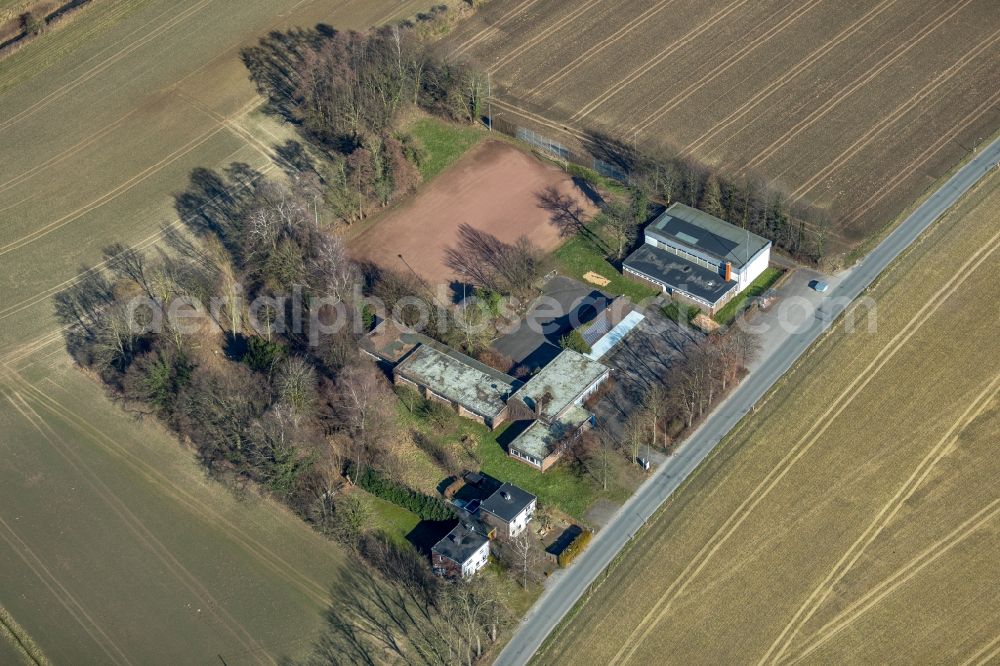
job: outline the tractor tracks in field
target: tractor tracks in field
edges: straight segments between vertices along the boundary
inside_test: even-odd
[[[197,3],[179,12],[142,36],[101,61],[74,79],[62,85],[14,115],[0,122],[0,132],[20,122],[64,96],[79,86],[95,77],[136,50],[140,48],[197,13],[212,2],[212,0],[199,0]]]
[[[570,116],[570,121],[579,122],[622,90],[630,85],[678,50],[699,37],[749,1],[750,0],[735,0],[701,23],[694,27],[646,62],[583,106]]]
[[[889,53],[831,96],[828,100],[814,109],[805,117],[763,149],[741,167],[740,171],[756,168],[795,138],[811,127],[859,90],[881,74],[926,38],[945,25],[974,0],[965,0],[949,7],[942,13],[934,17],[922,28],[898,45]],[[733,134],[712,149],[717,150],[737,134]],[[923,20],[922,15],[917,21]]]
[[[235,639],[246,651],[262,663],[276,663],[263,648],[211,593],[174,555],[170,550],[143,522],[97,475],[72,447],[59,436],[18,392],[5,396],[15,408],[39,433],[68,465],[80,473],[82,479],[134,535],[191,594],[198,598],[200,602]]]
[[[635,134],[643,132],[669,112],[688,99],[706,84],[720,76],[762,45],[766,43],[807,13],[821,4],[825,0],[809,0],[794,8],[790,14],[773,25],[766,31],[752,40],[712,69],[698,80],[690,84],[665,102],[639,122],[628,129],[627,134]],[[769,22],[776,15],[786,10],[787,4],[765,19],[764,23]]]
[[[460,55],[499,32],[499,29],[520,15],[540,0],[525,0],[512,9],[502,15],[492,24],[481,30],[459,45],[450,52],[452,56]]]
[[[912,96],[899,105],[818,171],[795,189],[789,196],[789,201],[793,203],[800,200],[823,181],[828,176],[854,157],[882,133],[891,127],[907,113],[913,109],[955,76],[960,70],[984,52],[991,48],[1000,38],[1000,27],[986,39],[968,51],[957,61],[941,72]],[[988,62],[983,68],[992,66]]]
[[[969,404],[965,410],[938,441],[930,449],[914,470],[889,501],[881,508],[872,521],[862,533],[851,545],[820,584],[810,594],[759,661],[761,665],[768,663],[776,664],[780,662],[798,633],[822,606],[838,584],[854,566],[873,542],[880,536],[934,469],[935,465],[949,453],[962,431],[991,405],[1000,387],[1000,374],[997,374],[988,384]]]
[[[589,0],[576,7],[567,15],[554,22],[551,26],[544,29],[538,34],[526,40],[491,64],[487,69],[492,73],[496,71],[557,31],[565,28],[591,8],[605,0]]]
[[[644,24],[651,18],[677,0],[658,0],[658,1],[610,35],[592,46],[563,66],[544,80],[526,91],[524,95],[525,100],[529,100],[536,96],[542,89],[549,87],[561,81],[583,64],[637,28]]]
[[[793,67],[774,80],[732,111],[724,118],[681,149],[678,154],[683,157],[692,155],[718,134],[743,118],[772,94],[817,62],[835,48],[855,34],[881,14],[893,6],[899,0],[881,0],[881,1],[818,48],[814,50]]]
[[[16,531],[0,516],[0,538],[36,576],[49,591],[54,599],[70,614],[107,656],[111,663],[128,665],[132,663],[114,640],[110,638],[100,625],[79,601],[57,578],[33,549],[18,536]]]
[[[805,641],[800,650],[789,658],[790,663],[799,663],[850,625],[929,566],[1000,515],[1000,498],[997,498],[964,521],[950,533],[927,548],[888,578],[884,580],[844,610]],[[987,645],[977,654],[972,656],[966,663],[977,661],[991,647]],[[987,663],[996,653],[986,656],[978,663]]]
[[[220,512],[205,504],[181,486],[174,483],[158,469],[135,454],[126,446],[101,431],[84,418],[63,405],[10,368],[5,368],[2,373],[21,396],[29,395],[42,408],[51,412],[82,432],[87,434],[95,445],[109,455],[121,461],[146,482],[199,519],[226,535],[244,551],[270,571],[285,580],[322,608],[329,604],[328,589],[318,581],[302,573],[280,555],[264,544],[245,535]]]
[[[780,483],[797,461],[802,458],[881,370],[906,344],[947,300],[985,262],[1000,248],[1000,232],[998,232],[959,267],[948,281],[930,297],[911,319],[882,347],[868,364],[817,419],[804,436],[797,441],[713,534],[630,633],[612,660],[615,664],[627,661],[666,615],[673,603],[687,588],[767,495]]]

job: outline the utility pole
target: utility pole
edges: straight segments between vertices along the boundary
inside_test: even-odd
[[[493,131],[492,124],[492,104],[491,81],[491,75],[488,69],[487,72],[487,85],[488,121],[488,128],[491,133]]]

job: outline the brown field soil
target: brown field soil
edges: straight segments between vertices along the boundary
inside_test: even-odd
[[[733,174],[758,173],[787,194],[790,200],[832,212],[839,249],[855,245],[882,228],[980,142],[1000,128],[1000,8],[993,0],[916,1],[762,0],[656,0],[587,0],[570,4],[556,0],[496,0],[459,27],[447,40],[447,47],[490,68],[498,97],[494,115],[536,130],[573,148],[585,143],[588,128],[604,131],[630,144],[662,145]]]
[[[589,216],[596,210],[566,173],[551,163],[501,141],[488,140],[479,144],[410,199],[378,220],[351,242],[352,251],[358,259],[367,260],[397,270],[407,270],[397,255],[402,254],[407,263],[426,281],[432,285],[446,284],[459,278],[444,262],[445,250],[456,243],[458,226],[464,223],[497,236],[501,241],[512,242],[524,235],[543,250],[553,250],[561,240],[559,230],[551,221],[551,213],[539,206],[538,193],[550,186],[575,199]]]
[[[995,175],[967,197],[890,268],[871,292],[877,327],[870,331],[863,305],[853,331],[842,320],[772,392],[756,414],[744,420],[648,526],[568,622],[558,629],[536,660],[540,663],[654,663],[664,655],[679,663],[985,663],[1000,656],[1000,490],[994,480],[1000,471],[1000,342],[994,332],[1000,313],[993,268],[1000,253],[1000,176]]]
[[[183,189],[192,170],[240,161],[269,170],[274,146],[294,137],[290,129],[254,110],[261,103],[239,58],[239,50],[272,29],[326,23],[342,28],[361,28],[428,8],[427,0],[304,2],[297,0],[101,0],[63,27],[9,55],[0,67],[0,373],[0,603],[54,663],[219,663],[266,663],[302,655],[319,629],[334,586],[346,576],[344,553],[273,502],[250,498],[239,500],[203,472],[174,436],[152,423],[139,421],[104,397],[100,383],[70,365],[52,314],[51,295],[77,278],[81,266],[99,263],[102,247],[116,240],[151,248],[165,224],[178,224],[170,195]],[[11,652],[0,647],[0,663]]]

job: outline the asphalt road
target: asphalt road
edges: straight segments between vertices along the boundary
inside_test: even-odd
[[[982,149],[926,200],[831,290],[813,318],[766,358],[687,440],[667,463],[659,467],[595,537],[587,549],[570,568],[554,575],[542,595],[523,620],[515,634],[495,662],[498,666],[510,666],[526,664],[548,635],[641,526],[696,468],[715,446],[790,367],[844,309],[855,298],[909,245],[991,169],[1000,168],[1000,138]]]

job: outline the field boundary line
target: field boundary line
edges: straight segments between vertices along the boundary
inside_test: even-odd
[[[524,97],[527,101],[536,96],[540,88],[547,87],[562,80],[566,76],[592,57],[625,35],[646,22],[651,17],[673,3],[676,0],[658,0],[657,2],[613,33],[599,42],[593,45],[547,78],[524,93]]]
[[[243,534],[228,521],[223,514],[203,505],[193,495],[171,483],[153,466],[147,463],[140,457],[131,454],[127,448],[99,430],[72,410],[45,393],[15,372],[8,369],[7,375],[31,394],[51,412],[61,416],[81,431],[90,433],[95,438],[95,444],[111,455],[121,460],[141,477],[186,508],[191,514],[220,529],[249,554],[303,592],[323,608],[329,603],[325,587],[299,570],[264,544]]]
[[[935,154],[951,141],[961,132],[1000,102],[1000,92],[997,92],[966,115],[950,133],[943,134],[903,169],[898,172],[856,208],[854,213],[844,221],[844,225],[849,225],[861,218],[867,212],[907,178],[915,173],[918,169],[927,159]]]
[[[647,73],[675,52],[699,37],[750,0],[735,0],[704,21],[694,27],[657,54],[645,62],[623,79],[617,82],[572,114],[569,120],[577,122],[585,118],[596,109]]]
[[[820,60],[827,54],[895,4],[899,0],[881,0],[878,4],[870,9],[866,13],[844,28],[832,38],[814,50],[801,61],[756,93],[748,100],[733,110],[728,115],[680,150],[678,154],[682,158],[691,155],[719,133],[744,117],[753,109],[786,84]]]
[[[942,85],[950,81],[952,77],[996,42],[1000,37],[1000,27],[986,39],[965,53],[960,59],[944,70],[917,92],[863,134],[835,158],[814,174],[789,195],[790,202],[797,201],[814,188],[825,178],[849,161],[886,129],[894,125],[896,121],[913,109],[928,96],[932,94]]]
[[[587,142],[587,135],[581,131],[566,125],[560,125],[554,121],[549,120],[538,114],[528,111],[509,102],[495,98],[492,101],[493,104],[510,113],[524,117],[531,121],[568,135],[585,143]]]
[[[498,32],[499,28],[530,7],[538,2],[538,0],[525,0],[523,2],[499,17],[496,22],[484,28],[451,51],[450,55],[454,56],[459,55],[488,38],[494,32]]]
[[[128,664],[132,663],[114,640],[109,637],[104,630],[77,599],[48,568],[40,557],[17,534],[0,515],[0,526],[9,536],[0,531],[0,536],[32,571],[59,602],[81,626],[91,638],[115,664]],[[16,403],[8,391],[3,390],[4,396],[21,415],[33,425],[35,425]],[[95,636],[95,630],[101,637]],[[70,607],[71,603],[76,609]],[[117,655],[113,654],[112,649]]]
[[[797,634],[827,599],[835,587],[853,567],[871,544],[878,538],[929,475],[936,465],[950,450],[950,446],[957,438],[958,434],[990,406],[1000,384],[1000,374],[997,374],[973,400],[959,417],[930,449],[911,474],[879,512],[861,535],[855,540],[829,573],[807,598],[758,663],[779,663]]]
[[[51,662],[31,636],[16,620],[7,609],[0,605],[0,640],[7,640],[22,657],[36,666],[51,666]]]
[[[256,150],[267,160],[275,159],[268,151],[269,147],[264,143],[252,135],[249,131],[235,123],[232,118],[242,115],[241,111],[249,105],[245,105],[230,117],[222,115],[206,106],[192,96],[173,87],[171,93],[192,108],[226,128],[238,139],[242,140],[250,147]],[[255,104],[260,100],[254,100]]]
[[[809,0],[793,8],[792,13],[746,44],[737,51],[713,68],[698,80],[690,84],[683,90],[665,102],[650,114],[627,130],[628,133],[644,132],[651,125],[703,87],[705,83],[713,80],[761,46],[811,10],[821,4],[825,0]],[[770,15],[763,23],[770,21],[773,17],[786,9],[792,3],[788,3]]]
[[[739,170],[756,168],[801,133],[809,128],[892,65],[901,57],[950,20],[963,9],[970,4],[973,0],[964,0],[947,8],[944,12],[896,47],[885,56],[845,86],[841,88],[822,104],[814,109],[805,117],[744,164]],[[712,150],[716,150],[737,135],[733,134]]]
[[[90,467],[45,421],[18,392],[14,395],[21,402],[24,409],[22,413],[68,464],[77,470],[92,489],[122,521],[138,540],[152,552],[181,584],[194,594],[247,651],[262,661],[278,664],[249,633],[210,592],[176,557],[172,552],[93,471]],[[258,653],[266,653],[267,659],[261,660]]]
[[[177,14],[145,35],[94,66],[89,70],[75,79],[57,88],[39,100],[0,123],[1,131],[19,122],[84,83],[98,75],[125,57],[174,27],[199,11],[212,2],[212,0],[200,0],[197,3]]]
[[[570,25],[588,10],[602,0],[587,0],[582,4],[577,6],[566,16],[543,30],[537,35],[523,42],[486,68],[488,72],[494,73],[507,63],[512,61],[555,32]]]
[[[804,651],[793,656],[791,663],[797,663],[823,645],[920,572],[967,538],[978,529],[1000,514],[1000,498],[996,498],[950,533],[930,546],[847,608],[808,639]]]
[[[816,420],[814,424],[752,491],[700,550],[631,633],[611,662],[615,663],[630,658],[655,625],[660,621],[673,602],[697,576],[722,546],[757,506],[805,454],[880,371],[941,306],[967,279],[971,273],[1000,247],[998,232],[963,264],[953,275],[879,351],[873,359]]]

